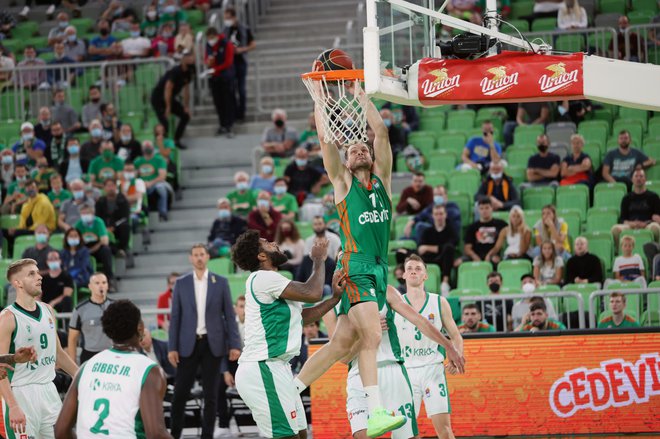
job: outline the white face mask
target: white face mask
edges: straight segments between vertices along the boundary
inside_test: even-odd
[[[531,294],[534,293],[535,289],[535,287],[534,283],[528,282],[523,285],[522,288],[523,293],[527,294]]]

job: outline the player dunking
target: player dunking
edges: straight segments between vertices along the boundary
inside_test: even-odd
[[[139,438],[172,439],[165,426],[163,411],[163,399],[166,389],[166,382],[161,368],[152,360],[141,353],[140,343],[144,329],[140,309],[128,300],[119,300],[109,305],[101,319],[103,331],[112,340],[113,346],[99,353],[82,365],[78,374],[68,392],[55,427],[56,439],[67,439],[75,437],[82,439],[105,438],[112,439]],[[73,427],[76,423],[76,436],[73,436]]]
[[[319,377],[335,362],[349,354],[354,343],[359,342],[357,360],[369,412],[367,436],[376,437],[401,426],[406,420],[405,416],[391,414],[384,409],[378,386],[377,354],[381,339],[381,332],[379,312],[385,300],[388,274],[387,257],[392,210],[391,203],[391,184],[392,154],[388,136],[388,130],[375,107],[360,90],[360,99],[365,100],[367,122],[375,134],[372,153],[367,145],[360,143],[351,144],[345,151],[346,165],[342,163],[338,145],[326,143],[322,115],[325,110],[319,104],[315,104],[315,117],[325,168],[334,188],[334,195],[340,219],[343,254],[337,265],[348,275],[339,313],[336,330],[331,341],[308,360],[295,381],[300,392]],[[462,368],[462,360],[455,350],[448,349],[448,358]]]
[[[56,332],[54,312],[51,307],[36,300],[41,293],[41,278],[36,261],[32,259],[21,259],[12,263],[7,269],[7,278],[16,290],[16,301],[0,313],[0,353],[13,353],[14,346],[32,346],[36,353],[36,359],[24,365],[18,366],[7,375],[9,379],[0,381],[0,392],[3,398],[3,407],[6,430],[8,439],[20,437],[37,438],[54,438],[54,427],[61,405],[59,395],[53,382],[57,366],[73,377],[78,368],[61,346]]]

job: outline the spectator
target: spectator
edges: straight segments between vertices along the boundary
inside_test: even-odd
[[[601,259],[595,255],[588,252],[588,240],[584,237],[579,237],[575,239],[574,248],[574,255],[566,262],[566,279],[568,283],[582,284],[591,283],[598,283],[600,285],[604,279]]]
[[[80,159],[83,173],[87,173],[90,164],[92,160],[100,155],[100,151],[101,145],[104,140],[104,133],[103,126],[100,120],[95,119],[90,122],[89,127],[90,139],[81,146]]]
[[[85,204],[80,208],[80,219],[76,222],[74,227],[80,232],[85,246],[89,249],[90,253],[102,267],[101,271],[105,274],[109,282],[109,288],[110,292],[117,292],[116,280],[114,279],[112,259],[112,253],[109,246],[109,238],[108,231],[103,220],[95,215],[95,210],[94,206]]]
[[[167,277],[167,289],[162,293],[158,296],[157,305],[158,310],[167,310],[167,314],[158,314],[157,319],[158,328],[168,330],[169,328],[170,313],[171,309],[172,293],[176,281],[180,276],[180,274],[176,272],[171,272]]]
[[[463,164],[458,167],[478,169],[484,175],[490,166],[490,162],[501,159],[502,149],[499,143],[494,140],[494,128],[491,120],[485,120],[482,124],[483,137],[476,136],[469,139],[462,153],[462,160]]]
[[[457,204],[448,200],[446,190],[443,185],[437,185],[433,190],[433,203],[425,208],[413,218],[409,220],[404,229],[404,238],[413,238],[418,241],[422,234],[424,229],[430,227],[433,222],[432,212],[434,205],[444,205],[447,213],[447,221],[454,231],[461,231],[461,223],[460,210]]]
[[[103,185],[104,195],[96,203],[96,215],[103,220],[108,232],[113,233],[115,238],[115,243],[110,246],[116,254],[121,257],[128,257],[130,233],[130,207],[127,198],[118,190],[116,178],[109,178],[104,181]]]
[[[272,207],[271,196],[267,191],[260,191],[257,197],[257,207],[248,214],[248,227],[258,231],[261,237],[267,241],[274,241],[276,230],[282,216],[279,212]]]
[[[325,277],[323,289],[323,296],[331,295],[332,291],[331,287],[333,274],[336,267],[335,259],[332,257],[328,246],[327,253],[327,257],[325,260]],[[295,281],[305,282],[313,273],[313,262],[308,251],[306,252],[298,269],[298,270],[293,273]],[[313,235],[311,238],[312,240],[312,246],[318,239],[322,239],[322,236]],[[306,242],[304,246],[307,246]]]
[[[55,210],[59,212],[59,210],[63,202],[67,200],[73,199],[72,193],[68,190],[63,188],[62,177],[57,173],[50,176],[50,186],[51,190],[47,194],[48,197]]]
[[[226,133],[228,138],[234,137],[232,130],[234,119],[234,109],[235,99],[233,86],[235,80],[234,57],[234,46],[223,34],[219,34],[215,28],[209,27],[206,32],[207,42],[205,49],[204,62],[208,69],[212,70],[210,81],[210,85],[214,104],[219,120],[219,128],[216,134],[221,134]]]
[[[181,23],[180,25],[174,41],[175,58],[183,57],[183,54],[191,52],[194,48],[193,34],[189,23]]]
[[[157,148],[157,154],[160,154],[166,160],[166,181],[175,191],[179,191],[177,163],[174,160],[175,156],[171,153],[178,147],[180,149],[186,149],[187,147],[179,142],[177,146],[172,138],[168,138],[163,125],[159,123],[154,126],[154,144]]]
[[[66,182],[70,184],[74,180],[83,178],[83,170],[80,153],[81,147],[77,138],[72,137],[67,139],[67,154],[65,154],[65,158],[60,166],[60,171]]]
[[[206,14],[211,7],[211,0],[183,0],[182,4],[182,8],[187,10],[195,8],[201,11]]]
[[[141,31],[144,36],[150,39],[152,39],[157,36],[160,25],[160,21],[158,17],[158,13],[156,5],[152,4],[148,4],[147,9],[142,22],[140,25]]]
[[[524,212],[520,206],[515,206],[510,210],[508,225],[500,231],[497,241],[492,251],[495,254],[499,254],[506,241],[506,247],[503,255],[504,259],[529,259],[528,253],[531,242],[531,231],[524,221]]]
[[[493,251],[501,230],[505,228],[507,224],[503,220],[492,218],[492,205],[490,199],[483,199],[478,201],[479,209],[479,218],[467,228],[465,235],[464,254],[464,260],[471,261],[488,261],[497,264],[502,258]]]
[[[500,273],[496,272],[491,272],[487,277],[487,285],[493,299],[492,301],[487,301],[479,303],[481,313],[485,321],[494,326],[498,332],[504,331],[505,326],[510,331],[512,327],[512,315],[513,301],[498,299],[497,297],[500,293],[502,285],[502,277]]]
[[[212,225],[207,239],[209,251],[212,257],[227,256],[231,247],[239,236],[247,230],[247,222],[242,218],[233,214],[230,201],[226,198],[219,198],[217,204],[218,212],[217,216]]]
[[[51,28],[48,34],[48,46],[53,47],[56,43],[60,43],[66,41],[66,29],[69,25],[69,15],[65,12],[61,12],[57,14],[57,26]]]
[[[101,155],[93,159],[89,167],[88,172],[91,184],[95,187],[100,188],[104,188],[106,179],[112,179],[117,180],[120,172],[123,172],[124,166],[124,161],[115,155],[113,143],[106,140],[101,143]]]
[[[515,330],[526,332],[535,332],[549,330],[565,330],[566,328],[564,324],[548,316],[546,305],[543,301],[535,301],[530,304],[530,312],[524,316],[520,326]]]
[[[646,179],[645,170],[638,168],[632,173],[632,180],[633,186],[632,191],[624,196],[622,200],[620,209],[621,213],[620,218],[621,223],[612,227],[612,232],[616,246],[619,241],[619,237],[622,231],[627,230],[635,230],[646,229],[652,232],[656,241],[660,240],[660,198],[657,193],[650,191],[646,189]]]
[[[116,113],[114,105],[111,103],[105,103],[100,105],[101,115],[101,122],[103,131],[102,135],[104,140],[109,140],[113,141],[119,138],[119,129],[121,125],[121,121]]]
[[[163,23],[156,37],[151,40],[151,51],[154,57],[165,57],[172,56],[175,51],[174,40],[175,42],[175,29],[172,23]]]
[[[169,194],[168,185],[166,182],[167,164],[164,158],[160,155],[155,153],[154,147],[151,141],[146,140],[142,144],[142,156],[135,161],[135,167],[138,169],[139,177],[144,181],[148,196],[153,197],[155,193],[160,221],[168,221],[168,202]]]
[[[578,0],[564,0],[559,7],[557,18],[557,25],[559,29],[563,30],[584,29],[588,27],[588,19],[586,11],[579,3]]]
[[[124,161],[128,160],[133,161],[140,157],[142,153],[140,143],[135,139],[133,129],[131,125],[123,122],[119,130],[119,140],[114,144],[115,150],[116,158]]]
[[[589,156],[583,152],[584,142],[583,136],[579,134],[573,134],[570,139],[571,141],[572,154],[567,155],[561,163],[560,172],[561,177],[560,186],[571,185],[580,183],[590,185],[592,177],[592,162]]]
[[[307,149],[309,153],[309,160],[311,165],[319,168],[323,168],[323,158],[317,131],[314,113],[312,111],[308,117],[308,127],[300,135],[298,143],[301,146]]]
[[[74,288],[73,278],[67,272],[62,269],[62,262],[59,253],[55,250],[50,250],[47,255],[47,272],[43,275],[42,284],[42,296],[41,301],[48,304],[58,312],[71,312],[73,307],[72,299]]]
[[[42,140],[45,144],[49,144],[52,139],[52,121],[51,112],[48,106],[39,107],[38,118],[37,122],[34,126],[34,134],[36,138]]]
[[[55,251],[49,244],[50,233],[47,226],[43,224],[38,224],[34,230],[35,241],[35,245],[27,248],[23,251],[21,257],[33,259],[37,261],[37,265],[42,275],[47,271],[49,267],[47,262],[49,253]]]
[[[534,302],[541,302],[545,304],[547,311],[547,313],[550,318],[557,319],[557,315],[551,301],[546,298],[538,296],[529,296],[535,292],[537,287],[536,281],[531,273],[526,273],[521,278],[521,291],[528,296],[515,303],[511,312],[513,324],[513,328],[519,328],[525,317],[530,311],[530,304]]]
[[[441,291],[444,296],[448,296],[450,288],[449,283],[451,275],[451,271],[454,265],[456,246],[458,245],[459,239],[457,232],[450,227],[447,223],[447,213],[444,205],[440,204],[433,207],[433,226],[424,230],[419,241],[418,253],[426,263],[432,263],[438,265],[441,270],[442,278]]]
[[[66,39],[64,42],[64,53],[65,57],[72,59],[76,62],[83,62],[87,55],[87,48],[85,42],[77,37],[77,33],[76,28],[72,26],[68,26],[65,30]]]
[[[143,199],[146,192],[146,186],[143,180],[137,176],[135,166],[133,162],[127,159],[124,164],[124,169],[120,176],[120,187],[121,193],[125,196],[129,203],[131,215],[131,220],[134,232],[136,232],[140,219],[143,214],[142,205]]]
[[[84,246],[80,232],[74,228],[70,228],[64,235],[63,249],[60,254],[62,259],[62,267],[75,281],[78,288],[87,287],[91,275],[93,271],[89,250]]]
[[[37,183],[33,180],[27,180],[25,183],[25,192],[28,200],[21,206],[20,218],[17,233],[22,230],[31,232],[35,231],[36,227],[41,224],[45,225],[51,233],[56,227],[56,217],[54,209],[50,201],[46,195],[39,193]]]
[[[626,30],[629,26],[629,21],[626,15],[620,15],[618,22],[618,27],[616,36],[617,42],[617,53],[614,52],[614,38],[609,42],[608,51],[611,58],[622,60],[626,57],[626,47],[629,45],[625,42],[628,38],[630,49],[630,58],[626,61],[638,62],[642,61],[639,51],[639,48],[646,44],[642,40],[640,43],[640,36],[635,32],[628,32],[626,37]]]
[[[31,45],[27,45],[24,49],[24,59],[18,63],[17,67],[26,69],[22,70],[19,70],[14,78],[17,87],[31,90],[35,90],[47,81],[46,69],[40,68],[46,65],[45,61],[37,57],[37,52],[35,46]]]
[[[68,137],[65,133],[61,123],[59,122],[53,122],[50,128],[50,136],[48,141],[44,140],[46,145],[45,156],[49,165],[59,170],[61,169],[61,166],[65,159],[68,140]]]
[[[102,14],[100,18],[109,21],[111,25],[111,33],[120,32],[124,32],[129,30],[130,23],[137,20],[135,12],[130,8],[126,8],[121,0],[110,0],[108,7]]]
[[[95,120],[99,120],[101,117],[101,112],[100,108],[101,104],[101,91],[99,87],[95,85],[89,86],[89,102],[85,104],[82,108],[81,119],[83,128],[89,128],[90,123]]]
[[[99,323],[104,312],[113,301],[106,296],[109,292],[107,277],[102,273],[94,273],[90,278],[88,287],[91,293],[90,298],[79,304],[74,310],[70,321],[67,350],[70,357],[75,361],[77,357],[77,352],[78,342],[80,338],[82,351],[79,364],[82,364],[98,353],[112,346],[112,342],[103,331]]]
[[[333,260],[341,248],[341,241],[338,235],[330,231],[328,231],[326,222],[322,216],[315,216],[312,222],[312,226],[314,234],[305,239],[305,249],[304,251],[305,255],[309,255],[310,253],[316,238],[324,238],[328,240],[328,254]],[[334,272],[333,268],[330,273]],[[331,286],[331,283],[327,284]]]
[[[252,176],[250,183],[250,190],[265,190],[272,193],[276,178],[274,174],[274,162],[272,158],[265,155],[260,161],[260,173]]]
[[[491,332],[495,332],[495,328],[489,324],[482,321],[482,316],[480,308],[474,303],[463,305],[462,314],[461,325],[457,326],[461,334],[470,333]]]
[[[300,206],[308,196],[318,194],[321,189],[322,185],[328,182],[327,177],[319,170],[309,165],[308,160],[308,151],[302,147],[298,147],[295,152],[295,156],[294,161],[287,166],[284,172],[284,177],[287,183],[289,193],[295,196],[298,202]]]
[[[534,186],[557,186],[560,175],[560,158],[555,154],[548,151],[550,142],[547,135],[542,134],[537,137],[537,148],[539,152],[531,156],[528,160],[526,174],[528,183],[523,183],[521,187],[526,188]]]
[[[121,45],[115,37],[110,34],[110,23],[105,19],[100,19],[97,24],[99,35],[91,39],[88,50],[89,56],[91,61],[101,61],[114,59],[121,55],[122,51]]]
[[[120,43],[122,48],[122,56],[129,59],[138,58],[144,58],[150,56],[151,46],[151,42],[148,38],[141,36],[140,26],[139,22],[132,22],[129,29],[130,38],[123,39]]]
[[[305,253],[305,243],[303,239],[301,239],[298,229],[293,221],[285,219],[279,221],[276,229],[275,240],[281,250],[288,258],[288,262],[280,266],[281,269],[296,273],[301,263]]]
[[[78,116],[74,109],[66,102],[65,91],[61,89],[56,89],[53,95],[53,101],[54,105],[51,109],[52,118],[53,122],[60,122],[63,128],[66,133],[72,133],[77,131],[82,127],[78,120]]]
[[[64,88],[75,84],[76,74],[76,70],[72,68],[56,67],[47,70],[47,81],[50,86],[58,88]],[[56,66],[64,64],[71,64],[77,61],[65,55],[65,42],[57,42],[54,46],[54,58],[48,62],[48,65]]]
[[[570,246],[568,235],[568,224],[561,218],[557,218],[556,213],[555,205],[545,205],[542,210],[542,218],[538,220],[534,226],[534,235],[536,244],[530,256],[534,258],[540,254],[540,247],[543,242],[547,241],[551,241],[555,246],[556,253],[563,258],[569,258]]]
[[[592,101],[584,99],[586,100],[565,100],[557,102],[556,111],[554,114],[554,120],[557,122],[573,122],[577,126],[583,121],[591,118],[593,109],[591,102]]]
[[[321,338],[327,338],[327,335],[320,330],[320,321],[315,321],[303,325],[300,353],[295,357],[290,360],[293,373],[298,373],[306,362],[308,357],[308,348],[310,340]]]
[[[629,192],[632,185],[632,177],[634,170],[640,167],[647,168],[656,164],[656,158],[650,158],[645,154],[639,150],[630,146],[631,140],[630,133],[626,130],[621,130],[618,136],[618,149],[610,150],[603,159],[602,172],[603,179],[607,182],[622,182],[627,185]]]
[[[35,167],[37,158],[43,157],[46,149],[46,144],[41,140],[35,137],[34,127],[32,123],[28,122],[21,123],[21,139],[12,146],[12,149],[15,155],[15,164],[24,164],[30,167]]]
[[[297,214],[299,210],[298,202],[295,196],[288,192],[287,182],[285,178],[278,178],[274,181],[272,202],[274,209],[281,213],[283,219],[295,220]]]
[[[598,324],[598,329],[607,329],[612,328],[616,329],[623,328],[637,328],[641,326],[634,317],[625,312],[626,308],[626,296],[619,292],[610,293],[609,306],[611,314],[601,318]]]
[[[534,272],[534,278],[539,285],[559,285],[562,283],[563,275],[563,269],[564,263],[562,258],[556,254],[556,250],[555,247],[551,241],[544,241],[541,246],[541,254],[535,257],[533,262]]]
[[[261,142],[261,146],[266,155],[274,157],[285,157],[290,156],[298,140],[298,134],[295,128],[286,125],[287,115],[286,111],[282,109],[275,109],[271,114],[271,119],[274,125],[270,127],[265,128]]]
[[[190,84],[193,78],[195,58],[192,51],[183,57],[180,65],[176,66],[169,70],[162,76],[152,92],[151,97],[151,103],[159,122],[163,125],[165,133],[169,132],[169,119],[171,115],[175,115],[179,120],[174,136],[174,140],[177,146],[181,149],[186,149],[185,145],[180,142],[185,132],[186,127],[190,119],[190,111],[188,105],[190,101]],[[182,103],[177,97],[183,92]]]
[[[6,190],[9,186],[14,180],[14,162],[12,149],[5,148],[0,151],[0,188],[2,188],[2,192],[6,194]]]
[[[384,124],[388,129],[388,134],[392,151],[394,156],[403,151],[407,143],[406,140],[406,134],[404,130],[395,124],[394,116],[391,110],[386,108],[380,109],[380,114]]]
[[[0,44],[0,92],[4,91],[4,88],[8,86],[12,83],[13,79],[13,73],[15,66],[15,60],[10,56],[9,52],[5,47]],[[0,14],[3,12],[0,10]],[[0,43],[2,40],[0,37]],[[0,15],[0,20],[2,18]]]
[[[413,173],[411,185],[407,187],[402,191],[400,200],[396,207],[396,212],[399,214],[416,215],[433,203],[433,188],[425,183],[425,176],[422,172]]]
[[[411,132],[419,130],[419,117],[415,106],[407,106],[396,104],[391,102],[387,102],[381,107],[391,110],[393,117],[393,124],[402,129],[406,136]]]
[[[645,267],[642,259],[639,254],[632,254],[635,247],[635,237],[627,235],[620,238],[620,246],[621,254],[615,258],[612,271],[616,280],[609,279],[605,281],[605,289],[610,284],[614,282],[623,282],[621,283],[633,282],[639,284],[642,288],[646,288],[646,278]]]
[[[9,39],[12,37],[11,32],[17,24],[16,19],[13,14],[8,11],[4,9],[0,9],[0,41],[4,39]]]
[[[244,218],[253,210],[256,205],[256,200],[257,192],[249,189],[249,175],[243,171],[237,171],[234,175],[235,190],[229,193],[226,197],[230,200],[233,213]]]
[[[64,201],[61,205],[58,217],[58,228],[66,232],[76,224],[80,218],[80,213],[81,207],[85,204],[92,204],[93,200],[86,197],[84,189],[84,184],[82,180],[77,179],[70,182],[69,187],[74,198]]]
[[[140,340],[141,353],[148,357],[162,368],[163,371],[167,380],[172,380],[176,374],[176,369],[169,362],[167,355],[168,354],[167,350],[168,350],[167,342],[153,338],[149,329],[145,327],[144,330],[143,335]]]
[[[27,175],[28,173],[26,164],[16,164],[14,167],[15,180],[9,185],[6,195],[3,201],[1,212],[4,215],[20,213],[22,206],[27,200],[25,184],[27,181]]]
[[[186,12],[182,11],[179,7],[176,0],[164,0],[160,17],[161,24],[169,24],[173,26],[174,30],[177,30],[181,23],[187,22],[188,18]]]
[[[507,176],[504,172],[503,162],[500,160],[492,162],[485,181],[483,182],[475,196],[475,200],[485,197],[490,199],[494,211],[509,211],[513,206],[520,205],[520,201],[518,193],[511,177]],[[475,217],[478,216],[477,205],[475,205]]]
[[[236,76],[235,88],[236,93],[235,116],[238,121],[244,121],[245,117],[247,96],[246,89],[246,83],[248,68],[247,53],[256,48],[256,42],[250,28],[240,23],[237,17],[236,10],[232,7],[227,7],[224,11],[224,27],[223,31],[227,40],[232,43],[235,49],[234,54],[234,65]]]
[[[516,127],[518,126],[535,125],[542,124],[544,125],[550,121],[550,112],[549,105],[545,102],[530,102],[518,104],[515,120],[507,121],[504,126],[504,139],[507,146],[514,143],[513,135]]]
[[[37,160],[37,166],[31,171],[30,178],[34,180],[37,184],[39,192],[43,193],[47,193],[49,189],[50,176],[56,174],[55,168],[49,167],[46,157],[42,157]]]

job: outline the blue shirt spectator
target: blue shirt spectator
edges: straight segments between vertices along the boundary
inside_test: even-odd
[[[91,61],[96,61],[109,59],[122,53],[121,45],[115,45],[118,41],[114,36],[110,35],[110,30],[109,23],[105,20],[100,20],[98,26],[100,35],[95,37],[90,42],[89,53]]]
[[[500,158],[502,154],[502,148],[500,144],[494,140],[494,129],[493,124],[489,121],[483,121],[482,126],[483,136],[470,138],[465,146],[462,155],[463,164],[458,167],[469,167],[480,170],[482,174],[486,173],[491,162]]]
[[[41,140],[35,137],[34,130],[34,126],[29,122],[24,122],[21,126],[21,139],[12,146],[12,150],[15,155],[15,164],[23,164],[31,167],[35,166],[37,159],[44,156],[46,148],[46,144]]]

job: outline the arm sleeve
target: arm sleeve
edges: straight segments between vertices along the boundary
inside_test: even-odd
[[[232,43],[228,41],[226,41],[225,53],[225,57],[221,65],[214,66],[214,71],[216,74],[221,72],[229,68],[233,64],[234,54],[234,47]]]
[[[80,315],[79,314],[78,309],[74,309],[70,322],[69,327],[76,330],[80,331],[81,329]]]
[[[278,299],[291,281],[279,273],[274,271],[267,271],[263,270],[254,275],[251,284],[251,291],[260,302],[265,303],[271,303]]]

